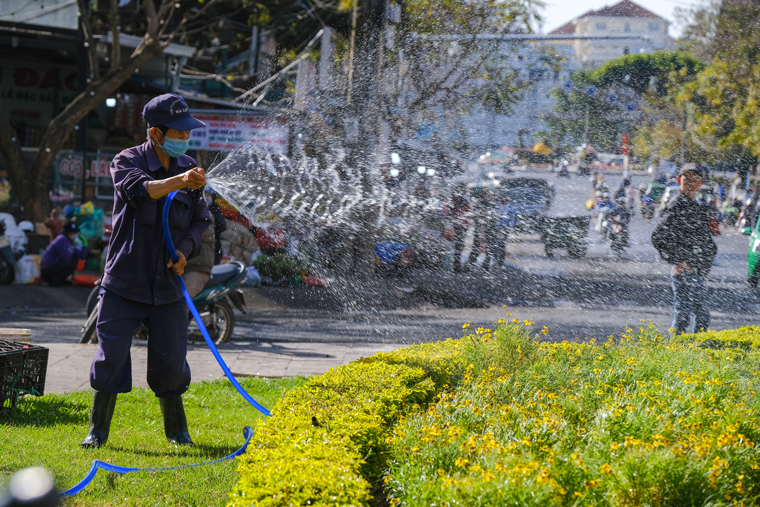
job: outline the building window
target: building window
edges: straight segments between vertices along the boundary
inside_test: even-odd
[[[596,28],[599,30],[606,30],[607,26],[606,27],[606,23],[602,22],[598,22],[597,24],[596,22]]]
[[[648,25],[649,31],[655,31],[653,32],[659,31],[659,24],[653,23],[651,23]]]
[[[625,23],[624,26],[624,32],[630,32],[631,30],[631,28],[630,23]]]

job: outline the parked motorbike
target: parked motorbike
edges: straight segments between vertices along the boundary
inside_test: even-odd
[[[4,221],[0,220],[0,284],[10,284],[14,278],[14,267],[16,260],[11,247],[11,241],[9,237],[5,235],[6,226]]]
[[[245,315],[246,304],[241,288],[247,280],[248,276],[245,265],[237,261],[212,267],[211,278],[204,287],[201,293],[196,296],[193,301],[209,334],[210,338],[218,345],[229,341],[233,333],[235,321],[232,305]],[[97,343],[97,337],[95,331],[100,301],[100,286],[93,289],[88,300],[88,317],[82,328],[80,343]],[[191,315],[189,323],[188,338],[193,342],[202,337],[201,331]],[[133,339],[148,340],[148,329],[143,323],[133,334]]]

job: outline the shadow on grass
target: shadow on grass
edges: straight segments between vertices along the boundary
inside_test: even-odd
[[[20,398],[15,408],[4,412],[0,416],[0,424],[12,426],[24,426],[47,427],[62,425],[86,425],[89,417],[90,401],[81,400],[82,402],[65,399],[55,396],[48,396],[36,397],[27,396]]]
[[[154,449],[136,448],[124,446],[119,446],[107,444],[107,449],[111,451],[150,457],[165,457],[170,454],[179,458],[188,458],[197,457],[199,462],[212,461],[229,455],[238,450],[240,446],[212,445],[197,444],[191,448],[181,448],[168,445],[167,447],[160,449]],[[171,451],[181,451],[175,453]]]

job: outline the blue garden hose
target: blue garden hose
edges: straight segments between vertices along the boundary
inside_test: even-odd
[[[124,467],[107,463],[98,459],[94,460],[91,468],[85,477],[76,485],[60,494],[61,498],[72,496],[82,491],[94,478],[98,470],[101,469],[119,474],[124,474],[134,472],[145,472],[175,470],[195,467],[213,464],[232,459],[244,453],[253,435],[253,431],[250,427],[245,426],[243,431],[245,438],[245,442],[238,450],[227,456],[219,459],[203,463],[184,465],[172,467],[138,468]]]
[[[271,417],[271,413],[248,394],[235,378],[222,358],[208,332],[191,298],[188,293],[181,276],[177,275],[182,291],[188,306],[199,327],[200,330],[206,342],[220,366],[231,383],[240,394],[255,408],[267,417]],[[171,203],[177,192],[177,190],[167,195],[164,206],[162,218],[164,235],[169,252],[173,262],[177,263],[178,257],[171,237],[168,218]]]
[[[94,478],[99,469],[121,474],[144,471],[162,471],[189,468],[212,464],[231,459],[244,453],[253,435],[253,430],[245,425],[244,430],[245,442],[238,450],[228,456],[213,461],[196,464],[185,465],[174,467],[138,468],[124,467],[107,463],[97,459],[93,461],[92,466],[85,478],[76,485],[60,494],[61,497],[73,496],[83,490]],[[178,275],[177,278],[188,306],[197,323],[206,342],[228,379],[245,400],[267,417],[271,417],[271,413],[248,394],[231,372],[219,353],[186,289],[182,277]],[[170,234],[168,219],[171,203],[177,192],[168,194],[164,205],[162,218],[164,235],[172,261],[176,263],[179,259]]]

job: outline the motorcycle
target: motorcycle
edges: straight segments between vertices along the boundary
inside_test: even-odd
[[[558,177],[564,177],[569,178],[569,174],[568,165],[566,160],[562,160],[558,173]]]
[[[609,236],[611,244],[611,248],[618,256],[622,254],[623,250],[629,246],[629,234],[628,227],[629,217],[625,208],[617,208],[609,213]]]
[[[0,284],[10,284],[14,279],[14,268],[16,259],[12,250],[10,238],[5,234],[6,226],[4,221],[0,220]]]
[[[236,261],[226,264],[214,266],[211,272],[211,277],[204,287],[200,294],[192,299],[211,338],[217,345],[229,342],[233,333],[235,321],[232,305],[245,315],[246,304],[241,288],[249,278],[245,265]],[[95,331],[100,303],[100,287],[96,286],[90,294],[87,304],[88,317],[82,328],[80,343],[97,343],[97,337]],[[194,342],[203,336],[191,314],[189,322],[188,338]],[[148,340],[148,329],[143,323],[133,334],[133,339]]]

